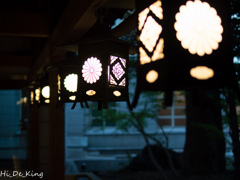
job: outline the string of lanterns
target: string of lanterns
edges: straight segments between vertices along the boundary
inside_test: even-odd
[[[128,70],[129,44],[128,44],[105,33],[97,33],[89,37],[84,38],[77,44],[78,48],[77,56],[75,53],[67,53],[64,63],[57,64],[58,72],[59,101],[63,103],[66,102],[73,102],[73,109],[79,101],[82,108],[84,103],[88,107],[87,101],[97,101],[99,110],[109,107],[107,102],[126,101],[129,108],[136,107],[141,91],[162,91],[167,92],[177,90],[185,90],[201,88],[211,88],[230,87],[234,86],[235,77],[233,71],[233,66],[230,40],[231,42],[230,23],[230,6],[229,2],[224,0],[212,1],[191,0],[187,1],[183,0],[179,0],[173,3],[167,0],[136,0],[136,7],[138,15],[137,39],[139,44],[138,49],[137,84],[134,98],[131,105],[128,92]],[[41,89],[35,89],[35,101],[39,101],[38,95]]]

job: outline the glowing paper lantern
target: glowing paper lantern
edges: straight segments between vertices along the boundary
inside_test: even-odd
[[[128,67],[129,45],[117,39],[102,33],[98,33],[93,36],[82,39],[78,46],[78,50],[79,66],[78,75],[79,75],[76,102],[96,101],[99,104],[98,109],[107,108],[109,102],[126,101],[130,108],[128,92]]]
[[[43,97],[48,99],[49,97],[50,99],[50,87],[48,86],[44,86],[41,91]]]
[[[46,103],[50,103],[50,87],[48,86],[44,86],[41,91],[41,96],[42,94],[43,98],[45,98],[44,102]]]
[[[33,105],[38,105],[49,104],[50,102],[50,89],[48,81],[48,74],[46,73],[45,75],[40,78],[32,85],[33,87],[30,92],[30,104]]]
[[[230,40],[231,34],[230,27],[231,13],[230,2],[223,0],[213,1],[207,0],[203,1],[199,0],[180,0],[176,1],[168,0],[137,0],[136,5],[138,16],[138,30],[137,39],[139,43],[139,52],[137,72],[137,85],[134,99],[132,105],[136,106],[141,91],[159,91],[170,92],[176,90],[188,90],[202,88],[210,88],[233,87],[235,76],[233,72],[232,50]]]
[[[49,79],[48,79],[49,77],[47,72],[39,81],[40,83],[37,92],[41,91],[40,92],[40,99],[39,103],[42,104],[49,104],[50,102],[50,92]]]
[[[30,105],[33,105],[41,103],[40,102],[40,98],[41,92],[40,87],[38,87],[35,85],[33,85],[33,87],[30,91]]]
[[[78,76],[78,63],[79,59],[77,57],[76,53],[72,52],[67,52],[63,58],[63,60],[53,65],[56,67],[57,67],[58,77],[57,75],[58,83],[58,99],[60,103],[73,102],[75,101],[76,97],[77,90]]]
[[[33,82],[31,86],[32,86],[30,92],[30,105],[37,105],[37,106],[45,104],[49,104],[50,102],[50,88],[48,84],[48,74],[46,73],[45,75],[40,78],[36,81]]]

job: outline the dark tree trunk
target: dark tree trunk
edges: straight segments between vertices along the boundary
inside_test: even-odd
[[[238,120],[236,110],[235,95],[233,90],[231,89],[230,88],[228,95],[229,113],[230,125],[230,129],[231,129],[230,133],[232,140],[233,146],[234,160],[234,164],[236,175],[239,179],[240,175],[240,146],[239,137]]]
[[[182,174],[188,177],[197,175],[212,174],[223,172],[225,169],[225,141],[222,129],[221,109],[220,102],[220,96],[218,90],[195,90],[197,91],[186,92],[186,111],[187,119],[186,140],[184,149],[184,153],[182,170]]]

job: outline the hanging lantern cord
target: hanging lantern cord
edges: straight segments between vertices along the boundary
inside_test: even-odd
[[[109,25],[110,24],[105,21],[107,20],[104,20],[104,18],[107,13],[107,9],[105,8],[99,8],[96,13],[97,17],[97,25],[100,27],[98,27],[101,31],[106,32],[110,32],[111,26]]]

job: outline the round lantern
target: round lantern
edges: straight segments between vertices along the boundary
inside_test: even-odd
[[[75,101],[76,97],[77,90],[78,76],[78,60],[79,60],[75,52],[67,52],[64,57],[64,59],[60,62],[55,64],[55,65],[57,68],[58,76],[57,74],[58,84],[58,99],[60,103],[73,102]]]

